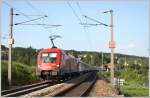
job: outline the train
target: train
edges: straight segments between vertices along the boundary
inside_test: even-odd
[[[66,52],[65,51],[65,50],[58,48],[49,48],[45,49],[41,49],[38,53],[37,58],[37,63],[36,72],[37,76],[41,79],[57,79],[55,78],[60,79],[68,78],[72,76],[79,75],[89,72],[93,71],[97,71],[97,68],[93,66],[91,66],[88,64],[82,61],[78,58],[76,58],[72,55]]]

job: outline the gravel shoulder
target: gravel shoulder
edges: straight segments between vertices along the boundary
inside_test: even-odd
[[[114,88],[109,85],[106,81],[100,79],[99,78],[96,82],[89,95],[89,97],[117,97],[118,95],[118,91]]]

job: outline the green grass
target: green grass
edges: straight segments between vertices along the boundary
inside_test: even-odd
[[[33,66],[24,64],[17,62],[12,62],[12,80],[15,84],[16,83],[19,81],[30,81],[35,80],[37,79],[36,75],[35,71],[36,73],[35,67],[37,66]],[[1,77],[2,81],[2,90],[4,87],[4,89],[8,87],[8,71],[7,73],[8,67],[8,62],[4,60],[2,60],[1,66],[2,64],[1,68],[1,72],[2,78]]]
[[[145,76],[142,76],[138,74],[136,74],[138,73],[132,70],[122,70],[120,76],[121,78],[125,79],[125,83],[122,87],[121,85],[120,91],[124,96],[128,97],[132,96],[130,97],[148,97],[149,93],[149,89],[144,87],[140,85],[140,83],[144,83],[146,82],[141,79]],[[104,72],[103,74],[103,78],[105,78],[105,79],[109,84],[110,80],[110,72]]]
[[[125,86],[124,84],[121,88],[121,93],[125,95],[126,96],[130,96],[141,97],[145,97],[149,95],[149,89],[144,87],[141,85],[139,84],[147,83],[148,81],[148,77],[147,75],[139,74],[139,70],[135,70],[130,68],[128,68],[120,70],[120,74],[119,77],[123,79],[125,79]],[[116,77],[118,77],[117,75]]]
[[[134,82],[130,82],[125,85],[121,86],[121,93],[124,94],[124,95],[130,97],[128,96],[142,97],[147,97],[149,94],[149,89],[141,86],[141,85],[138,84]]]

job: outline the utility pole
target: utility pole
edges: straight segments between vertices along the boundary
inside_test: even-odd
[[[104,69],[103,62],[103,51],[102,54],[102,65],[101,63],[102,67],[102,73]]]
[[[103,62],[103,52],[100,53],[102,53],[101,57],[102,55],[102,62],[101,67],[102,65],[101,69],[102,68],[101,72],[102,76],[102,80],[103,78],[103,73],[104,69]]]
[[[91,66],[93,63],[93,56],[91,54],[90,59],[91,59],[90,62]]]
[[[109,48],[111,48],[111,84],[114,85],[115,85],[114,82],[114,52],[115,44],[114,40],[113,27],[114,27],[113,24],[113,10],[112,9],[108,11],[103,12],[106,13],[108,13],[109,11],[110,15],[110,28],[111,36],[109,44]]]
[[[111,84],[114,85],[114,48],[116,47],[109,47],[111,48]],[[114,45],[114,39],[113,34],[114,36],[113,31],[113,10],[110,10],[110,15],[111,21],[110,26],[111,26],[110,30],[111,28],[111,40],[112,46]]]
[[[12,83],[11,79],[12,81],[12,60],[11,56],[12,48],[12,44],[14,43],[13,34],[13,8],[11,8],[10,11],[10,28],[8,42],[9,46],[9,50],[8,61],[8,81],[10,87],[11,85],[11,81]]]

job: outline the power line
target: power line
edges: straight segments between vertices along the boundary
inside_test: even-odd
[[[38,13],[41,12],[39,13],[44,14],[46,13],[42,13],[44,12],[38,9],[34,6],[33,6],[29,0],[25,0],[28,5],[29,6],[35,11]],[[44,27],[49,25],[47,25],[42,25],[42,27],[46,30],[50,33],[52,31],[48,31],[47,29],[50,27]],[[42,23],[43,21],[43,24],[44,24],[44,19],[43,19]]]
[[[79,9],[81,14],[84,15],[84,14],[78,1],[76,3]]]
[[[15,8],[11,5],[5,1],[1,1],[9,7],[12,8],[24,16],[29,18],[30,17],[19,10]]]
[[[35,11],[38,13],[40,12],[42,14],[46,14],[44,12],[38,9],[34,6],[33,5],[29,0],[25,0],[28,5],[29,6]],[[48,17],[51,21],[52,23],[52,20]]]
[[[83,16],[88,19],[89,19],[98,23],[101,23],[98,25],[101,25],[108,26],[108,25],[101,22],[97,20],[92,18],[85,15]]]
[[[37,20],[43,18],[47,17],[48,16],[44,16],[42,17],[38,17],[40,18],[33,19],[26,21],[14,24],[16,25],[23,24],[28,22]]]
[[[43,14],[45,14],[43,12],[32,5],[29,1],[30,0],[25,0],[28,5],[34,10],[39,13],[39,12]]]
[[[83,22],[81,20],[71,5],[67,0],[68,7],[69,6],[71,8],[73,13],[77,18],[79,22]]]
[[[28,16],[45,16],[43,15],[35,15],[25,14]],[[18,15],[20,15],[19,13]]]
[[[82,22],[80,18],[75,11],[69,2],[67,1],[68,6],[70,7],[74,15],[75,15],[79,22]],[[83,27],[85,34],[87,37],[86,39],[89,44],[90,50],[91,48],[91,42],[89,37],[86,33],[86,31],[84,27]],[[79,3],[78,6],[79,8]],[[81,10],[81,7],[80,8]]]
[[[85,15],[80,5],[80,3],[78,1],[76,2],[78,8],[78,6],[81,16],[84,16]],[[84,27],[88,27],[93,25],[86,25],[86,26],[84,25]],[[86,22],[87,22],[87,19],[86,18],[83,18],[86,19]],[[79,23],[82,24],[82,23]],[[94,25],[94,24],[93,24]],[[97,25],[97,24],[96,25]]]
[[[17,9],[5,1],[2,2],[8,6],[8,7],[12,8],[16,11],[23,15],[24,16],[28,19],[30,20],[31,18],[27,15],[25,14],[21,11]],[[40,25],[48,32],[50,32],[45,28],[42,26],[44,25]],[[37,23],[39,22],[33,21]]]
[[[29,0],[25,0],[28,5],[29,6],[35,11],[38,13],[40,12],[42,14],[46,14],[44,12],[36,8]],[[61,26],[61,25],[44,25],[45,21],[44,23],[44,19],[42,20],[43,24],[42,25],[44,29],[45,29],[51,33],[54,33],[50,30],[52,29],[48,29],[53,27],[55,26],[56,27]],[[51,18],[49,17],[48,17],[50,20],[52,24],[53,24],[53,22]],[[55,28],[55,30],[57,30],[57,34],[59,30],[58,29],[59,28]],[[60,34],[63,35],[63,34],[64,33]],[[28,24],[27,23],[27,25],[28,25]],[[29,25],[30,25],[30,24],[29,23]],[[40,25],[40,24],[39,23],[39,25]],[[63,41],[63,40],[62,39],[62,41]]]
[[[29,0],[25,0],[28,5],[29,6],[35,11],[38,13],[40,12],[42,14],[46,14],[44,12],[36,8]],[[51,25],[46,25],[42,25],[43,28],[45,29],[49,32],[52,32],[50,31],[49,31],[47,29],[51,27],[49,27],[48,27],[49,26]],[[51,21],[53,20],[48,17],[52,23],[54,23]],[[44,24],[44,19],[43,19],[42,23],[43,21],[43,24]],[[55,26],[57,27],[59,26]],[[54,26],[54,25],[53,24],[53,26]],[[46,26],[47,26],[47,27],[45,27]],[[56,29],[57,29],[58,28],[56,28]]]
[[[39,12],[43,14],[46,14],[44,13],[40,10],[39,10],[35,7],[27,0],[25,0],[28,5],[29,6],[35,11],[39,13]],[[44,20],[42,21],[43,23],[44,25]],[[44,26],[43,27],[46,29]]]
[[[85,28],[84,26],[83,28],[84,32],[86,37],[86,39],[89,45],[89,47],[92,51],[92,46],[90,38],[88,33]],[[80,18],[74,9],[68,1],[67,2],[68,6],[70,7],[73,13],[76,17],[78,20],[78,21],[82,23],[81,19]],[[83,12],[78,2],[77,3],[78,8],[79,6],[80,12],[82,15],[83,13]]]
[[[93,49],[93,48],[89,34],[89,32],[88,32],[86,27],[91,25],[86,25],[88,26],[83,26],[84,34],[85,32],[86,40],[87,40],[89,44],[89,47],[92,51]],[[76,4],[79,9],[81,16],[85,15],[84,14],[82,9],[78,1],[77,0]],[[87,20],[86,21],[87,23]]]
[[[51,26],[56,26],[57,27],[62,25],[55,25],[43,24],[20,24],[23,25],[38,25]]]

